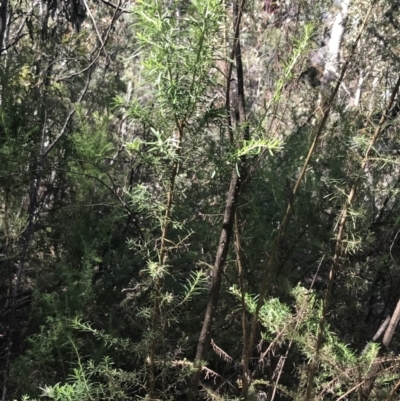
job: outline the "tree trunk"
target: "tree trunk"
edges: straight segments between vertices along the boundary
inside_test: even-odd
[[[325,63],[325,67],[322,82],[322,86],[323,90],[329,86],[333,82],[338,78],[338,71],[340,56],[341,43],[345,32],[347,16],[350,3],[350,0],[342,0],[340,4],[340,10],[337,14],[333,24],[331,32],[331,36],[328,45],[328,52],[327,57]]]
[[[197,347],[195,360],[197,371],[192,375],[191,382],[192,391],[196,393],[201,374],[201,361],[205,359],[209,347],[214,316],[217,308],[222,278],[222,274],[229,248],[231,240],[238,196],[240,190],[241,180],[245,173],[245,159],[243,156],[238,162],[238,166],[234,166],[227,195],[222,229],[216,256],[213,268],[211,285],[204,319]],[[233,54],[236,62],[237,76],[237,98],[235,114],[237,126],[243,125],[246,121],[244,89],[244,81],[239,34],[240,21],[244,0],[242,0],[241,6],[236,0],[233,5],[235,34],[233,50]],[[226,106],[228,117],[228,128],[231,133],[229,90],[230,78],[228,72],[227,87],[227,99]],[[249,129],[245,125],[243,139],[249,140]]]
[[[362,401],[367,401],[374,386],[375,381],[379,373],[380,368],[380,364],[379,359],[382,355],[384,350],[389,346],[393,338],[396,329],[399,323],[400,319],[400,300],[399,300],[387,327],[384,334],[382,342],[383,346],[379,351],[375,361],[372,365],[370,370],[367,375],[365,382],[361,389],[359,400]]]
[[[222,278],[222,274],[231,239],[236,203],[240,180],[235,170],[233,170],[231,178],[230,185],[227,196],[222,231],[220,237],[216,258],[213,268],[211,285],[209,295],[205,316],[199,338],[196,354],[195,361],[199,363],[204,360],[209,347],[212,326],[215,313],[217,307]],[[192,390],[196,391],[202,368],[198,366],[199,370],[192,377]]]
[[[4,49],[4,41],[7,23],[8,4],[8,0],[3,0],[1,1],[0,12],[0,57]]]

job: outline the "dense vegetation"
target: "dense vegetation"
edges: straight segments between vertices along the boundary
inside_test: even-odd
[[[395,400],[400,398],[400,338],[397,328],[400,318],[400,143],[399,134],[400,8],[397,0],[232,0],[117,0],[1,0],[0,13],[0,380],[2,400],[211,400],[340,401]]]

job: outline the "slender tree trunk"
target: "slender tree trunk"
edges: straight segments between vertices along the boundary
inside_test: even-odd
[[[195,359],[197,371],[193,374],[191,379],[192,395],[196,393],[201,374],[201,362],[205,359],[210,343],[213,321],[218,304],[220,290],[222,279],[222,274],[229,248],[233,231],[238,196],[240,189],[241,180],[245,172],[245,160],[243,157],[238,163],[238,168],[234,167],[232,170],[230,183],[226,198],[226,200],[223,223],[216,256],[213,268],[212,277],[209,295],[204,319],[198,342]],[[236,124],[240,126],[246,122],[243,69],[239,36],[240,21],[244,2],[244,0],[239,4],[236,0],[233,5],[235,34],[233,52],[235,58],[237,70],[237,107],[235,114],[237,119]],[[227,87],[227,95],[226,104],[228,123],[228,129],[231,134],[232,130],[230,116],[230,101],[229,94],[231,69],[231,65],[228,72]],[[248,139],[249,135],[248,127],[245,127],[244,132],[243,139]],[[231,141],[233,140],[232,135],[230,135]]]
[[[361,389],[359,400],[362,401],[367,401],[373,388],[380,369],[380,364],[379,359],[382,355],[384,350],[389,346],[392,340],[400,320],[400,300],[399,300],[387,327],[384,334],[382,342],[383,347],[379,351],[377,356],[369,371],[364,384]]]
[[[350,3],[350,0],[342,0],[340,3],[340,10],[336,16],[332,27],[331,32],[330,39],[328,45],[328,52],[325,64],[324,72],[322,81],[322,85],[323,89],[328,86],[338,78],[339,65],[340,57],[340,52],[342,40],[345,32],[348,11]]]
[[[390,315],[389,317],[388,315],[385,320],[382,323],[375,334],[372,339],[373,342],[377,341],[383,335],[386,330],[391,319]],[[369,347],[369,342],[364,348],[361,354],[364,354],[368,351]]]
[[[211,284],[207,306],[203,323],[198,342],[195,360],[198,362],[204,360],[209,347],[212,326],[215,313],[218,303],[220,289],[221,285],[223,268],[226,260],[231,238],[238,191],[240,182],[239,176],[237,175],[236,171],[232,171],[231,179],[226,201],[223,223],[216,257],[213,269]],[[192,389],[196,391],[201,371],[192,376]]]
[[[6,28],[7,24],[8,4],[8,0],[1,0],[0,11],[0,57],[4,49],[4,43]]]
[[[389,346],[393,338],[396,329],[399,323],[400,319],[400,299],[397,304],[396,308],[391,318],[388,326],[385,332],[382,342],[385,347]]]

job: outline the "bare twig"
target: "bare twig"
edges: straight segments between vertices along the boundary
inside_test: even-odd
[[[120,7],[120,5],[116,5],[111,2],[107,0],[99,0],[101,1],[105,4],[110,6],[119,11],[123,13],[132,13],[132,12]]]
[[[43,158],[46,158],[47,156],[51,151],[57,144],[59,141],[64,135],[69,122],[74,114],[75,114],[76,110],[74,107],[69,113],[67,117],[59,134],[54,141],[50,144],[48,146],[44,151],[43,154]],[[91,80],[92,70],[90,70],[88,75],[84,89],[83,89],[79,98],[77,102],[75,103],[76,105],[81,103],[86,93],[89,86]]]
[[[66,80],[68,80],[76,76],[78,76],[87,71],[91,69],[100,57],[103,48],[107,43],[109,36],[110,33],[114,23],[120,14],[118,9],[120,8],[117,8],[114,13],[108,29],[106,33],[105,38],[102,42],[103,44],[98,50],[97,56],[90,62],[88,66],[77,72],[69,75],[69,76],[59,78],[57,81],[60,82]],[[95,49],[92,53],[92,56],[96,51]],[[120,0],[119,5],[118,7],[120,6],[122,0]]]
[[[98,38],[101,45],[101,50],[104,51],[105,54],[108,59],[107,51],[106,53],[105,45],[98,30],[96,22],[92,13],[88,5],[86,0],[83,0],[84,4],[89,15],[91,19],[96,32]]]

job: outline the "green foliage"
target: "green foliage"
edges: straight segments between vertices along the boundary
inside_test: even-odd
[[[184,291],[178,304],[177,307],[181,307],[192,300],[195,297],[200,295],[203,290],[205,290],[207,281],[204,272],[201,271],[191,272],[191,280],[189,279],[187,283],[183,285]]]
[[[99,399],[106,400],[123,400],[132,399],[127,395],[123,389],[124,384],[127,388],[135,378],[133,374],[127,375],[126,373],[114,368],[112,362],[106,357],[97,365],[90,361],[84,365],[79,362],[78,367],[73,369],[73,372],[67,377],[67,383],[63,384],[58,383],[52,386],[46,386],[41,388],[42,392],[41,397],[46,397],[51,400],[58,401],[74,401]],[[28,400],[35,401],[28,396],[24,396],[23,400]]]
[[[98,113],[94,113],[91,117],[92,121],[89,122],[82,114],[82,112],[79,112],[79,131],[70,137],[76,153],[76,157],[78,160],[87,161],[93,163],[101,163],[106,157],[110,155],[113,148],[113,146],[110,140],[109,134],[110,116],[102,116]]]
[[[275,298],[266,300],[260,311],[259,319],[263,329],[263,339],[273,344],[291,346],[292,342],[297,352],[301,353],[303,358],[310,360],[314,358],[314,348],[321,311],[321,302],[316,300],[315,293],[297,285],[291,292],[294,299],[292,308]],[[357,385],[358,376],[364,377],[370,371],[372,364],[376,363],[376,359],[379,349],[379,345],[375,343],[370,343],[366,352],[358,355],[333,332],[327,323],[325,323],[325,335],[323,344],[319,357],[319,371],[317,381],[317,391],[325,392],[332,384],[332,377],[335,383],[335,394],[342,395],[351,387]],[[245,293],[246,306],[250,314],[255,312],[256,300]],[[239,300],[241,296],[239,291],[234,287],[230,290]],[[386,379],[391,380],[389,371]],[[282,387],[283,394],[287,391]]]
[[[277,138],[268,140],[264,139],[262,140],[252,139],[248,141],[243,141],[241,148],[236,151],[236,156],[238,159],[244,156],[250,156],[258,155],[262,150],[267,149],[272,156],[274,151],[281,149],[281,143]]]
[[[322,323],[324,333],[315,371],[313,401],[341,398],[355,401],[374,366],[380,366],[369,400],[389,399],[398,379],[398,359],[393,356],[399,346],[398,332],[387,349],[370,342],[384,317],[393,313],[399,297],[399,165],[398,104],[393,104],[376,142],[371,141],[398,76],[398,9],[392,4],[376,4],[353,58],[349,54],[358,31],[368,3],[351,2],[337,63],[350,62],[296,199],[291,193],[321,120],[321,77],[317,76],[313,86],[303,84],[310,70],[322,75],[333,21],[340,9],[340,2],[246,2],[238,30],[244,70],[246,123],[235,125],[238,109],[237,60],[230,60],[235,41],[233,14],[230,6],[218,0],[137,1],[132,11],[108,2],[86,1],[87,15],[78,32],[71,30],[75,10],[62,8],[58,2],[42,2],[40,8],[10,0],[0,65],[0,294],[2,319],[0,326],[0,380],[7,399],[25,399],[76,400],[187,399],[190,377],[198,367],[193,361],[211,285],[216,283],[211,272],[226,221],[224,210],[233,168],[244,172],[237,205],[236,247],[231,246],[227,254],[211,336],[216,347],[204,359],[198,399],[240,399],[243,347],[256,307],[266,265],[288,204],[292,211],[278,247],[276,261],[268,277],[266,300],[261,309],[251,357],[249,401],[264,397],[275,401],[304,400],[309,372],[314,359],[327,282],[335,252],[337,265],[330,301]],[[341,212],[352,190],[356,194],[348,207],[343,239],[335,244]],[[230,102],[227,106],[226,66],[233,65],[229,90]],[[233,142],[228,136],[227,107],[233,122]],[[369,148],[369,159],[361,166]]]
[[[302,28],[303,30],[299,39],[295,40],[293,49],[292,53],[287,61],[283,63],[283,76],[277,81],[273,102],[279,102],[283,88],[285,84],[287,84],[294,74],[293,71],[298,66],[307,50],[310,45],[311,38],[313,37],[314,31],[314,26],[310,23],[305,23]]]
[[[159,111],[162,116],[168,118],[168,110],[172,111],[172,119],[188,121],[192,116],[202,99],[205,89],[210,86],[209,72],[213,56],[213,46],[220,27],[223,11],[222,4],[216,0],[198,1],[191,1],[184,12],[187,16],[180,18],[174,18],[173,14],[180,8],[179,2],[172,2],[167,9],[161,0],[153,2],[140,1],[134,9],[136,18],[135,23],[136,35],[141,47],[142,51],[146,51],[146,59],[144,63],[149,79],[157,86],[156,98],[159,103]]]

